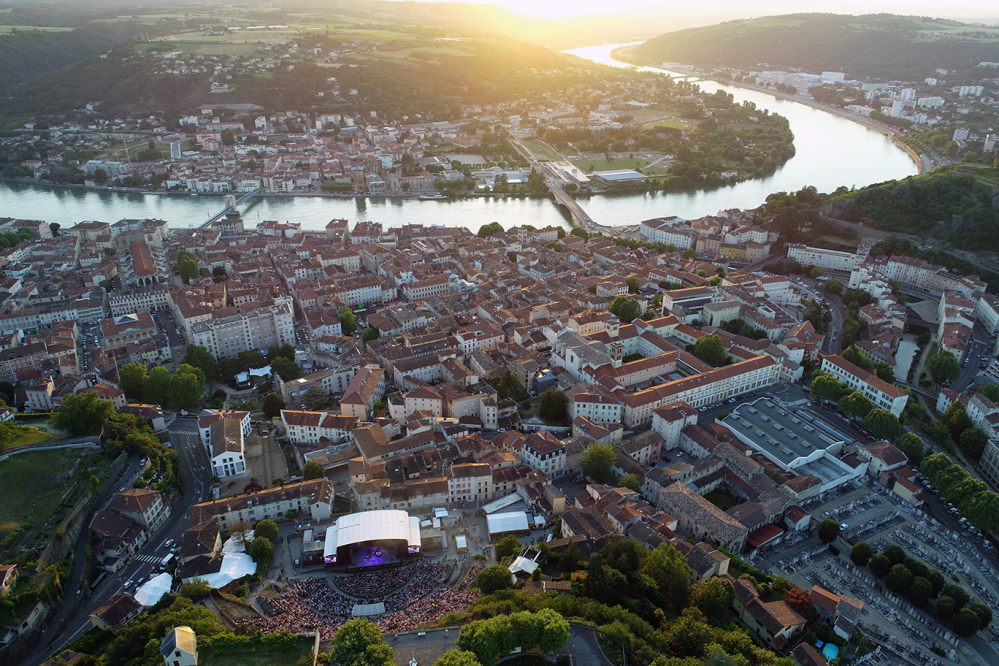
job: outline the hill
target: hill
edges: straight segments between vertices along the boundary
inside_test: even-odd
[[[796,14],[735,21],[663,34],[627,50],[627,59],[650,63],[678,62],[705,67],[720,66],[738,68],[800,69],[813,72],[844,71],[848,78],[864,78],[918,80],[941,68],[965,72],[983,61],[999,61],[999,30],[964,24],[950,20],[882,14],[857,17],[831,14]]]

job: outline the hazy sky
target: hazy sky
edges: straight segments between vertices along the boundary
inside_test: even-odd
[[[663,13],[673,11],[685,17],[699,16],[710,22],[757,16],[803,12],[820,12],[862,14],[885,12],[910,15],[923,15],[946,18],[999,21],[999,3],[995,0],[872,0],[868,2],[832,2],[828,0],[771,0],[758,2],[741,0],[449,0],[499,5],[517,11],[553,17],[626,12],[632,10],[647,9]]]

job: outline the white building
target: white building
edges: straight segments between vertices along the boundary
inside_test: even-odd
[[[788,258],[797,261],[803,266],[817,266],[825,270],[832,270],[846,272],[850,272],[859,265],[863,258],[857,254],[807,246],[803,244],[788,244]]]
[[[875,408],[888,410],[897,417],[901,415],[908,400],[908,394],[901,389],[883,380],[836,355],[828,355],[823,358],[821,369],[833,375],[836,379],[866,396],[873,403]]]
[[[565,474],[566,464],[566,448],[562,442],[546,431],[539,431],[530,434],[523,443],[521,454],[522,461],[532,468],[542,471],[551,478],[556,478]]]
[[[190,627],[184,626],[177,626],[168,633],[162,640],[160,646],[160,652],[166,666],[197,666],[197,644],[195,632]]]

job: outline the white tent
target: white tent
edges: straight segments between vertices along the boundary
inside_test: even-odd
[[[165,595],[170,592],[172,579],[171,575],[167,573],[163,573],[151,579],[146,583],[137,589],[134,595],[135,599],[146,608],[154,605]]]
[[[244,553],[228,553],[223,556],[220,572],[198,576],[213,588],[220,588],[235,580],[254,573],[256,569],[256,565],[251,556]]]
[[[518,556],[509,566],[508,568],[514,575],[521,573],[528,575],[531,575],[535,569],[539,566],[537,562],[522,556]]]
[[[525,531],[529,529],[529,524],[526,512],[519,512],[503,513],[488,515],[487,518],[488,530],[491,535],[512,532]]]

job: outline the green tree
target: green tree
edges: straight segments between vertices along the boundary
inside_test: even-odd
[[[376,329],[369,326],[363,331],[362,336],[362,341],[365,343],[378,339],[379,335],[379,331]],[[458,652],[453,650],[449,652]],[[472,654],[470,653],[461,653],[464,654]]]
[[[580,463],[583,474],[601,484],[608,476],[612,468],[616,461],[616,454],[613,446],[606,444],[595,443],[589,445],[583,452]]]
[[[543,419],[556,422],[562,422],[566,417],[568,405],[568,399],[564,392],[559,389],[547,389],[541,396],[539,400],[539,414]]]
[[[839,523],[834,520],[826,519],[821,522],[818,529],[818,536],[823,543],[829,544],[836,540],[840,535],[841,529]]]
[[[254,526],[254,538],[266,538],[272,543],[276,542],[279,532],[278,526],[276,524],[273,520],[265,519],[257,522]]]
[[[875,368],[874,364],[866,354],[854,345],[850,345],[841,355],[842,358],[868,372],[872,372]]]
[[[889,383],[894,383],[895,381],[894,369],[886,362],[876,362],[874,370],[879,378]]]
[[[265,415],[269,418],[275,418],[280,416],[282,410],[287,406],[279,394],[270,391],[265,397],[262,403],[262,408]]]
[[[999,403],[999,385],[993,383],[989,383],[979,389],[979,393],[981,393],[995,403]]]
[[[191,409],[198,401],[204,392],[204,381],[193,366],[182,364],[171,379],[169,392],[170,402],[176,409]]]
[[[578,237],[583,238],[584,241],[589,241],[590,235],[586,230],[581,227],[574,227],[569,233]]]
[[[303,477],[305,481],[316,479],[320,479],[324,477],[325,473],[323,466],[318,462],[314,460],[307,461],[302,469]]]
[[[164,406],[168,404],[172,378],[168,370],[160,365],[151,370],[145,379],[143,387],[143,393],[145,401],[149,403]]]
[[[908,595],[911,601],[915,604],[921,606],[929,601],[931,597],[933,589],[931,584],[925,577],[915,577],[912,582],[911,586],[908,591]]]
[[[108,421],[115,412],[114,405],[109,401],[100,399],[95,392],[88,392],[65,396],[51,420],[52,424],[56,429],[66,431],[75,436],[83,435],[102,431]]]
[[[825,284],[824,288],[827,292],[832,294],[837,295],[841,294],[843,290],[843,284],[841,280],[831,279]]]
[[[725,619],[735,598],[734,588],[731,582],[723,578],[711,577],[695,584],[691,591],[691,601],[709,620],[720,621]]]
[[[301,397],[303,408],[307,411],[323,411],[332,406],[333,402],[332,397],[323,386],[317,384],[312,386],[303,393]]]
[[[943,421],[946,425],[954,441],[959,441],[962,434],[974,425],[967,413],[964,405],[960,400],[955,400],[946,410],[943,417]]]
[[[953,620],[953,626],[956,633],[961,636],[966,637],[973,636],[980,628],[980,618],[971,608],[962,608],[957,613]]]
[[[925,364],[925,368],[930,374],[934,382],[939,384],[951,381],[955,379],[959,376],[961,368],[956,356],[952,352],[941,350],[929,356]]]
[[[814,279],[816,279],[822,276],[823,272],[821,268],[817,266],[813,266],[810,272],[810,276]]]
[[[863,427],[872,433],[872,435],[880,439],[893,440],[898,437],[900,430],[900,425],[898,420],[890,411],[883,409],[872,409],[863,420]]]
[[[206,378],[213,379],[217,377],[217,364],[215,359],[203,345],[187,345],[182,363],[202,370]]]
[[[914,433],[908,432],[901,435],[901,437],[894,443],[906,456],[913,465],[918,466],[924,457],[925,445],[922,439]]]
[[[893,566],[895,565],[902,564],[905,560],[906,555],[904,549],[896,544],[890,544],[889,546],[885,547],[882,554],[890,561]]]
[[[200,274],[200,270],[196,259],[192,253],[186,250],[181,250],[178,254],[178,262],[177,266],[179,275],[185,283],[189,284],[191,279],[197,278]]]
[[[866,542],[862,541],[855,544],[851,551],[850,557],[854,564],[858,566],[866,566],[870,561],[873,555],[873,548]]]
[[[892,566],[890,560],[882,554],[880,554],[873,557],[870,562],[870,569],[874,575],[880,578],[888,574]]]
[[[495,547],[494,551],[496,559],[500,560],[513,555],[519,553],[524,546],[515,535],[507,535],[498,541]]]
[[[725,349],[719,336],[715,334],[707,334],[698,339],[694,346],[694,355],[701,360],[712,365],[719,365],[728,359],[728,353]]]
[[[980,624],[979,629],[984,629],[988,627],[994,617],[990,607],[981,602],[977,602],[968,607],[979,616]]]
[[[832,401],[837,400],[843,391],[842,385],[835,377],[828,373],[822,373],[813,379],[810,390],[813,395],[821,400],[828,401]]]
[[[691,570],[683,554],[670,544],[661,544],[641,561],[640,569],[641,573],[653,581],[656,587],[665,600],[675,612],[679,612],[688,605],[691,592]]]
[[[931,598],[935,598],[942,591],[946,584],[946,579],[942,573],[936,569],[932,569],[926,574],[926,579],[931,583],[932,589],[932,593]]]
[[[635,277],[630,277],[625,280],[625,282],[629,289],[629,293],[634,294],[638,293],[640,289],[640,283]]]
[[[293,361],[279,355],[271,364],[271,368],[272,372],[280,376],[285,381],[296,379],[301,376],[301,371],[298,365]]]
[[[433,666],[481,666],[481,665],[473,652],[456,649],[452,649],[447,651],[435,662]]]
[[[947,596],[941,596],[936,601],[934,610],[937,616],[941,621],[946,622],[950,621],[953,617],[955,612],[957,611],[957,607],[953,599]]]
[[[618,481],[618,485],[621,487],[627,488],[636,492],[641,492],[642,480],[637,474],[630,473],[622,476]]]
[[[637,300],[628,298],[623,295],[618,295],[608,308],[610,312],[618,317],[621,323],[627,324],[631,322],[642,314],[641,304]]]
[[[355,321],[354,312],[347,306],[345,305],[340,307],[339,316],[339,320],[341,324],[342,332],[345,336],[352,336],[357,329],[357,325]]]
[[[496,563],[481,570],[476,578],[475,585],[484,595],[490,595],[497,591],[513,587],[513,575],[508,568],[498,563]]]
[[[954,600],[957,610],[964,607],[970,602],[970,595],[965,589],[953,583],[948,583],[942,591],[942,595],[947,596]]]
[[[361,619],[351,619],[340,627],[333,639],[331,645],[331,654],[339,666],[394,666],[394,653],[391,647],[386,643],[378,626],[367,620]]]
[[[106,170],[102,168],[98,168],[94,171],[93,176],[94,180],[97,185],[102,186],[106,184],[109,180],[109,176]]]
[[[119,387],[125,394],[127,399],[132,402],[142,402],[143,398],[143,384],[146,378],[147,370],[145,364],[139,363],[130,363],[119,367]]]
[[[574,541],[571,541],[568,547],[562,553],[558,560],[558,568],[564,574],[570,574],[577,570],[581,564],[582,558],[578,547]]]
[[[886,582],[889,589],[899,594],[907,591],[912,583],[914,577],[909,569],[900,563],[892,567],[888,575]]]
[[[839,399],[838,408],[845,414],[850,417],[865,417],[874,407],[873,403],[865,396],[857,390]]]
[[[985,446],[988,442],[988,437],[981,428],[975,427],[964,430],[960,436],[960,446],[963,451],[970,456],[976,458],[980,456],[984,450]]]

